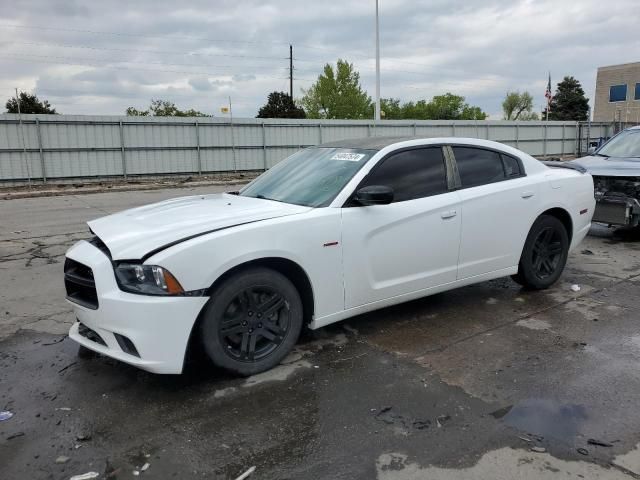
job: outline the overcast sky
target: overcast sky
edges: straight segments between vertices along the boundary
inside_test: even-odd
[[[98,2],[75,0],[25,0],[0,3],[0,98],[8,98],[16,87],[47,99],[63,114],[123,114],[127,106],[146,108],[151,98],[169,99],[183,109],[194,108],[220,117],[220,107],[231,97],[235,117],[254,117],[271,90],[288,91],[288,44],[294,45],[294,96],[299,97],[321,71],[323,64],[343,57],[355,64],[370,95],[374,95],[374,22],[375,0],[180,0],[105,0]],[[597,66],[640,61],[637,0],[483,0],[381,0],[381,96],[411,101],[447,92],[462,95],[497,119],[501,118],[501,102],[507,90],[528,90],[534,97],[537,111],[543,104],[548,70],[554,86],[566,74],[580,79],[590,100],[593,96]]]

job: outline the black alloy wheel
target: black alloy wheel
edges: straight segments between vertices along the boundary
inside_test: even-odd
[[[270,355],[283,341],[289,329],[290,308],[282,294],[271,287],[250,287],[238,293],[228,305],[219,324],[219,334],[223,340],[224,350],[227,355],[236,360],[249,362],[258,361]]]
[[[541,229],[534,242],[532,250],[532,257],[531,261],[533,269],[537,278],[543,280],[551,276],[555,273],[563,255],[563,245],[560,231],[550,226]]]
[[[518,273],[511,277],[518,283],[528,288],[535,289],[546,289],[555,283],[563,272],[567,260],[570,242],[566,227],[558,218],[550,215],[541,215],[534,223],[527,237],[521,256],[518,268]]]
[[[300,296],[296,288],[289,279],[277,271],[262,267],[254,267],[240,270],[228,277],[211,293],[211,297],[201,313],[199,328],[200,338],[206,354],[215,365],[243,376],[252,375],[269,369],[277,365],[291,350],[297,341],[303,324],[303,308]]]

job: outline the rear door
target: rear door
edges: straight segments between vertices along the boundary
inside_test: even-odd
[[[345,288],[345,307],[350,308],[455,281],[456,276],[460,229],[459,201],[458,192],[450,191],[447,176],[447,163],[441,146],[408,149],[393,153],[378,163],[357,188],[374,185],[385,185],[394,189],[394,202],[387,205],[364,206],[348,203],[342,210],[343,238],[343,257]]]
[[[458,280],[515,266],[519,261],[525,239],[537,213],[539,189],[535,179],[526,176],[522,163],[516,158],[494,150],[462,145],[452,145],[451,150],[455,159],[460,181],[460,194],[462,219],[458,271]]]

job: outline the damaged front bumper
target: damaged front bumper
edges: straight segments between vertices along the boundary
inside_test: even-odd
[[[606,223],[612,225],[622,225],[636,227],[640,222],[640,202],[635,198],[626,196],[622,194],[606,194],[597,200],[596,206],[592,222]]]
[[[596,205],[592,221],[612,225],[619,225],[636,227],[640,222],[640,178],[636,177],[618,177],[594,176],[594,181]]]
[[[85,288],[67,289],[67,299],[73,308],[77,321],[70,329],[69,337],[84,347],[153,373],[178,374],[182,372],[184,359],[192,328],[208,297],[168,296],[148,296],[124,292],[118,287],[110,258],[101,250],[89,242],[80,241],[67,251],[67,260],[79,265],[71,274],[75,281],[84,284]]]

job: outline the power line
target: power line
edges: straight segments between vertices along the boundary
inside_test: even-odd
[[[159,38],[164,40],[171,39],[180,39],[204,41],[212,43],[225,43],[255,45],[264,46],[266,43],[276,45],[287,45],[293,42],[277,41],[260,41],[234,40],[186,35],[169,35],[133,33],[106,31],[101,31],[85,29],[75,29],[37,25],[0,24],[0,27],[11,28],[37,30],[45,30],[67,32],[120,37],[155,38]],[[314,50],[338,53],[338,50],[332,49],[327,47],[294,42],[296,46]]]
[[[175,51],[140,49],[125,49],[79,45],[62,44],[38,42],[22,42],[12,41],[6,43],[35,46],[44,46],[60,48],[86,49],[90,50],[109,51],[130,53],[131,52],[140,53],[165,54],[172,55],[195,56],[220,57],[237,58],[247,58],[266,61],[269,60],[287,60],[289,57],[273,57],[230,54],[218,54],[195,52]]]
[[[96,68],[102,68],[118,70],[134,70],[149,71],[169,73],[175,73],[188,75],[209,76],[213,77],[222,76],[232,76],[236,74],[227,72],[208,72],[186,71],[159,69],[136,67],[125,67],[99,64],[95,64],[72,62],[49,61],[44,59],[40,60],[26,59],[19,56],[12,56],[9,54],[0,54],[0,57],[28,63],[42,63],[66,65],[77,66],[84,66]],[[278,77],[263,75],[259,76],[263,78],[280,79],[288,79],[288,77]],[[52,57],[44,57],[48,59]]]
[[[123,37],[150,38],[160,38],[165,40],[172,39],[180,39],[197,40],[210,42],[243,44],[256,45],[260,45],[264,46],[265,42],[279,45],[287,45],[287,42],[245,41],[222,39],[218,39],[207,37],[202,37],[183,35],[155,35],[136,33],[130,33],[106,31],[99,31],[84,29],[74,29],[36,25],[26,25],[4,24],[0,24],[0,27],[7,28],[12,28],[36,30],[44,30],[68,32]]]
[[[157,69],[131,66],[104,65],[103,63],[87,63],[99,61],[101,59],[85,58],[76,59],[78,58],[59,56],[50,56],[19,53],[21,54],[0,54],[0,57],[7,58],[17,61],[32,63],[41,63],[92,67],[126,71],[135,70],[203,76],[232,76],[238,74],[238,72],[210,72]],[[247,65],[218,65],[202,64],[198,65],[174,63],[156,62],[138,62],[115,60],[111,60],[117,63],[140,65],[152,65],[175,66],[225,68],[247,68]],[[292,76],[281,77],[270,75],[265,75],[258,73],[261,78],[290,80]],[[293,76],[293,80],[304,82],[315,82],[318,78],[309,78]],[[394,72],[421,75],[426,75],[419,72],[402,71],[394,70]],[[266,66],[253,66],[250,68],[262,68]],[[277,71],[288,67],[282,67],[274,69]],[[69,60],[67,61],[53,61],[52,58],[60,60]],[[33,60],[30,58],[35,58],[40,60]]]
[[[118,63],[138,64],[147,65],[153,65],[199,67],[222,68],[235,68],[239,67],[246,68],[268,68],[273,71],[275,67],[263,65],[226,65],[204,64],[175,63],[159,62],[136,61],[112,59],[86,58],[61,56],[42,55],[18,52],[19,53],[8,53],[3,55],[19,57],[23,57],[46,58],[44,59],[54,58],[63,60],[87,62],[102,61],[106,61]]]
[[[103,97],[130,98],[139,98],[143,95],[148,95],[148,98],[161,98],[164,100],[175,98],[189,98],[191,99],[198,98],[199,94],[195,91],[190,94],[167,91],[161,92],[145,92],[126,94],[128,93],[107,93],[72,90],[64,90],[35,87],[30,91],[47,93],[55,97],[90,97],[88,96]],[[236,101],[237,98],[250,100],[250,97],[240,97],[234,96],[234,104],[247,105],[252,105],[256,102],[250,101]],[[218,94],[217,97],[224,97],[224,94]]]
[[[168,39],[184,39],[204,41],[218,43],[229,43],[264,46],[265,43],[276,45],[288,45],[288,42],[260,41],[244,41],[182,35],[157,35],[125,33],[121,32],[100,31],[41,26],[33,26],[9,24],[0,24],[0,27],[37,30],[46,30],[68,32],[125,37],[155,38]],[[348,56],[365,60],[372,60],[374,56],[364,54],[360,52],[345,50],[339,50],[318,46],[294,42],[296,47],[329,52],[342,56],[346,52],[351,52]],[[393,57],[382,57],[382,60],[411,65],[421,66],[433,68],[433,65],[417,62],[396,59]],[[205,55],[218,56],[243,57],[244,55],[192,53],[189,55]],[[294,60],[302,62],[325,62],[325,59],[302,59],[294,58]],[[244,56],[247,58],[256,58],[287,59],[285,57]],[[107,50],[107,48],[102,47],[66,46],[69,48],[83,48],[102,49]],[[136,51],[129,49],[122,49],[122,51]],[[177,54],[181,52],[174,52]]]

